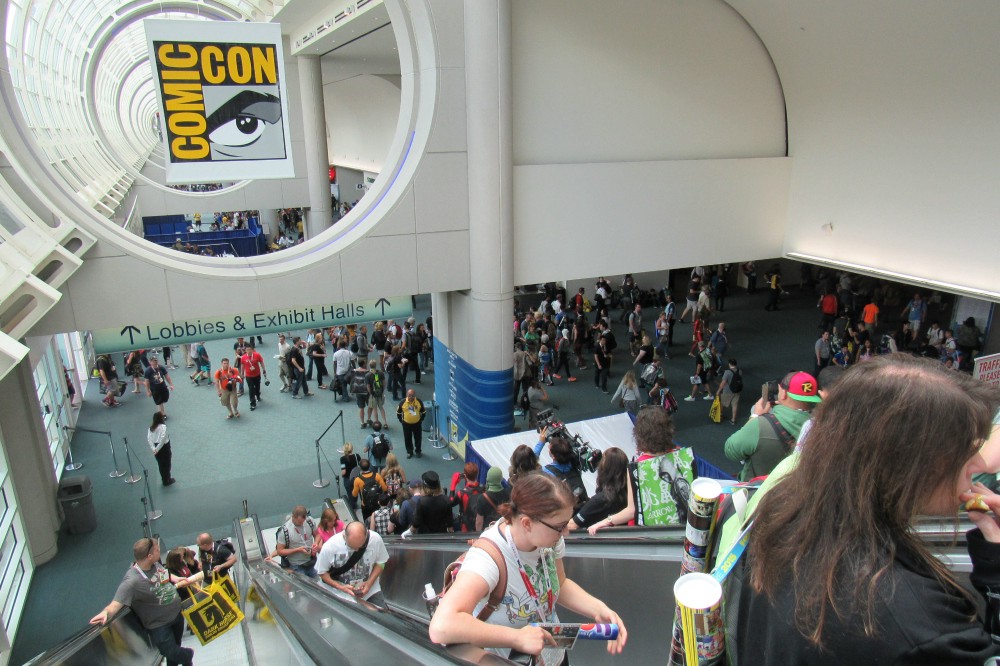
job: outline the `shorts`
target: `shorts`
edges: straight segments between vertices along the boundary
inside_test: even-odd
[[[168,389],[164,389],[160,390],[154,389],[152,392],[152,398],[155,405],[160,405],[168,402],[170,397],[170,393]]]
[[[385,400],[385,395],[384,393],[380,395],[373,395],[369,396],[369,405],[373,407],[383,407]]]
[[[739,398],[739,394],[728,391],[723,391],[721,395],[721,405],[726,408],[732,407],[734,410],[738,409]]]
[[[119,383],[117,379],[113,379],[105,383],[105,393],[112,393],[117,394],[119,390]]]
[[[210,372],[211,368],[210,364],[203,364],[199,366],[201,371],[204,372]]]
[[[360,409],[364,409],[368,405],[369,399],[369,394],[355,394],[357,405]]]

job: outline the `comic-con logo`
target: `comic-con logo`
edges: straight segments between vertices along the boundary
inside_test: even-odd
[[[210,162],[215,161],[284,159],[286,155],[282,123],[276,47],[272,44],[228,43],[206,43],[175,41],[153,41],[155,59],[160,81],[169,158],[172,163]]]

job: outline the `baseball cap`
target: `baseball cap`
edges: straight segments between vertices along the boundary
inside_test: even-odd
[[[800,371],[788,374],[782,382],[782,386],[786,391],[789,397],[799,401],[817,403],[822,401],[818,394],[818,382],[811,374]]]
[[[502,470],[498,467],[494,466],[489,469],[487,473],[485,491],[498,492],[502,490],[502,481],[503,475]]]

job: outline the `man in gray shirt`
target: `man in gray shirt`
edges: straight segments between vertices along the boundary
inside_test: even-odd
[[[181,600],[174,583],[191,582],[201,578],[200,573],[188,579],[184,579],[173,576],[159,563],[161,549],[157,540],[144,538],[135,543],[133,549],[135,561],[126,573],[116,592],[113,600],[98,614],[90,620],[90,624],[104,624],[124,606],[129,606],[149,633],[151,640],[169,664],[191,665],[193,661],[193,649],[180,647],[185,622],[181,614]]]

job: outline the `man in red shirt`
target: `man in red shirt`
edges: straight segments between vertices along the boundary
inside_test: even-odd
[[[257,402],[262,400],[261,395],[261,374],[266,379],[267,375],[262,356],[255,348],[251,341],[250,345],[246,347],[241,359],[240,368],[249,392],[250,406],[251,411],[255,410]]]
[[[227,418],[239,417],[238,406],[238,388],[242,384],[243,380],[239,372],[230,366],[228,357],[221,360],[221,368],[214,373],[215,383],[218,395],[223,406],[227,409],[228,413]]]

